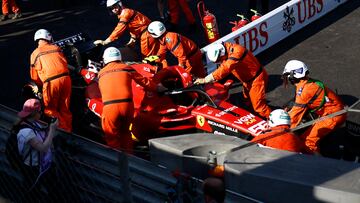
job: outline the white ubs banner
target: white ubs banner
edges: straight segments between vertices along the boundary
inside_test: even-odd
[[[222,42],[229,42],[241,44],[256,55],[299,30],[328,13],[347,1],[348,0],[293,0],[268,13],[260,18],[229,34],[221,38],[213,43]],[[206,56],[206,61],[208,73],[211,73],[216,68],[216,64],[210,62]],[[203,53],[205,53],[209,45],[207,45],[201,49]]]

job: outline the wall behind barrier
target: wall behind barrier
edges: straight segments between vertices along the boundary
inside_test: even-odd
[[[223,37],[215,42],[213,43],[226,42],[230,42],[240,44],[244,46],[255,54],[255,55],[267,49],[273,45],[289,36],[328,13],[347,1],[348,0],[293,0],[268,13],[255,21],[250,23],[239,29]],[[210,74],[216,68],[215,64],[210,62],[206,56],[207,69]],[[210,45],[207,45],[200,50],[205,53]]]

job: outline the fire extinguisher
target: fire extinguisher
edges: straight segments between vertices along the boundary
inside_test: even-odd
[[[238,23],[237,21],[229,21],[229,23],[234,25],[231,30],[232,30],[232,32],[236,31],[238,28],[239,30]]]
[[[241,18],[238,22],[238,27],[240,28],[244,26],[249,23],[249,20],[243,15],[237,14],[237,16]]]
[[[244,26],[249,23],[249,20],[244,17],[246,16],[238,14],[236,15],[241,18],[239,21],[231,21],[228,23],[235,25],[232,27],[232,31],[234,31]]]
[[[249,10],[255,14],[251,17],[251,21],[254,21],[262,16],[262,15],[255,10],[253,9],[251,9]]]
[[[208,43],[211,43],[219,39],[220,37],[220,36],[215,16],[207,10],[206,11],[204,1],[199,1],[197,4],[198,13],[201,19],[201,23],[205,31]]]

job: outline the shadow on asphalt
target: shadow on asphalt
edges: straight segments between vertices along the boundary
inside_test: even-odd
[[[292,35],[263,52],[258,55],[257,56],[263,65],[265,66],[272,61],[301,42],[314,35],[322,30],[350,13],[360,7],[360,1],[349,1],[345,3],[338,8],[327,14],[321,18],[303,28]]]
[[[360,99],[351,95],[345,95],[339,94],[339,96],[346,105],[350,106],[355,103],[355,102],[359,100]]]
[[[267,80],[272,81],[268,83],[268,86],[266,92],[270,92],[277,88],[278,87],[283,85],[283,81],[281,77],[281,75],[275,74],[277,75],[269,74],[269,79]]]

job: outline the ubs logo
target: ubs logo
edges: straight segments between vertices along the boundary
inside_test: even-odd
[[[292,28],[295,24],[295,17],[293,16],[294,12],[294,9],[292,8],[287,7],[283,15],[283,16],[285,19],[285,20],[282,27],[284,31],[290,32]]]

